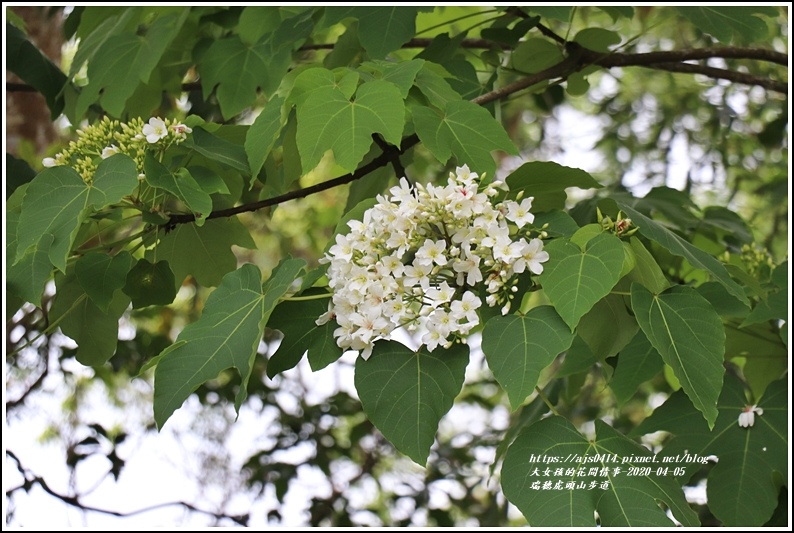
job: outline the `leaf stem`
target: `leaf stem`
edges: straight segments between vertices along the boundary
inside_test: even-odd
[[[559,412],[555,408],[547,397],[537,385],[535,390],[539,396],[549,408],[555,416],[561,416]]]
[[[322,299],[331,297],[334,295],[331,293],[324,293],[320,294],[301,296],[281,297],[280,300],[283,301],[305,301]]]
[[[608,294],[612,294],[626,296],[631,296],[631,293],[627,291],[610,291],[611,292]]]

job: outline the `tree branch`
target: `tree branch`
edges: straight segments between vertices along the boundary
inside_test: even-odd
[[[688,63],[656,63],[648,65],[640,65],[646,68],[650,68],[683,73],[701,74],[716,79],[723,79],[746,85],[753,85],[760,86],[768,90],[781,93],[786,95],[788,87],[786,83],[756,76],[745,73],[701,65]]]
[[[520,79],[512,83],[489,92],[471,100],[474,104],[483,105],[501,99],[542,82],[554,79],[563,79],[590,64],[596,64],[604,68],[638,66],[663,70],[696,73],[720,79],[730,79],[735,82],[762,86],[770,90],[786,93],[788,88],[783,83],[737,72],[691,64],[669,62],[718,57],[753,57],[770,61],[779,59],[778,55],[788,58],[785,54],[767,50],[732,48],[697,49],[633,54],[601,54],[569,42],[567,59],[543,71]],[[333,188],[362,178],[371,172],[388,164],[419,142],[419,137],[415,134],[404,139],[399,150],[381,146],[383,153],[352,173],[311,186],[259,201],[213,212],[207,218],[220,218],[233,216],[245,212],[250,212]],[[172,215],[165,225],[169,229],[179,224],[193,222],[196,218],[191,214]]]
[[[50,488],[43,478],[32,473],[24,467],[18,457],[11,450],[6,450],[6,455],[16,462],[17,468],[25,480],[23,484],[6,491],[6,497],[10,497],[13,492],[22,489],[28,492],[33,485],[38,485],[49,495],[69,505],[85,511],[96,512],[122,518],[129,517],[167,507],[176,506],[181,506],[191,511],[210,516],[216,519],[229,519],[242,526],[248,526],[249,515],[234,516],[200,509],[189,503],[180,501],[167,502],[146,507],[129,512],[121,512],[94,507],[80,502],[79,496],[70,496],[61,494]]]

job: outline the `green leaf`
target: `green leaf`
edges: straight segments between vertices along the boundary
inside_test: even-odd
[[[565,89],[567,94],[574,97],[583,95],[587,93],[590,87],[590,85],[586,78],[585,74],[581,72],[573,72],[566,80],[566,85]]]
[[[569,187],[577,187],[582,189],[601,188],[600,184],[588,173],[579,169],[563,166],[553,162],[532,161],[524,164],[507,176],[506,181],[510,188],[510,194],[514,195],[523,190],[525,195],[534,197],[533,210],[540,212],[555,209],[564,209],[567,196],[565,189]]]
[[[495,317],[486,323],[482,336],[482,348],[489,366],[500,385],[507,391],[511,405],[514,410],[533,392],[541,371],[553,361],[557,355],[570,347],[574,337],[570,330],[551,306],[540,306],[532,309],[524,316],[511,315]]]
[[[661,213],[665,219],[681,229],[686,230],[696,226],[701,222],[691,211],[698,211],[698,206],[692,201],[692,197],[685,192],[663,186],[652,188],[645,197],[639,198],[631,197],[631,205],[644,213]]]
[[[263,165],[279,136],[286,122],[282,115],[283,98],[276,97],[267,102],[267,103],[247,132],[245,143],[245,150],[252,177],[249,185],[252,186]]]
[[[714,308],[721,317],[746,317],[749,311],[749,308],[730,294],[724,286],[717,282],[707,282],[695,288],[699,294],[705,298]]]
[[[555,210],[539,213],[535,216],[534,225],[539,228],[549,224],[544,230],[551,237],[557,237],[561,236],[569,238],[580,229],[571,216],[562,211]]]
[[[177,292],[175,285],[174,275],[167,261],[163,260],[153,264],[144,258],[139,260],[136,264],[127,274],[123,292],[132,299],[133,308],[140,308],[152,305],[167,305],[173,302]]]
[[[653,346],[642,331],[637,331],[636,335],[627,346],[620,351],[617,366],[612,379],[609,384],[620,406],[624,405],[638,390],[640,385],[657,375],[663,368],[663,362],[658,352]]]
[[[245,174],[250,172],[248,164],[248,157],[243,146],[227,140],[211,133],[200,127],[195,127],[191,136],[184,144],[185,147],[189,148],[202,155],[225,166],[238,170]]]
[[[693,24],[706,33],[710,34],[722,43],[730,43],[735,36],[738,40],[746,43],[757,42],[765,38],[768,34],[767,22],[758,15],[776,17],[779,13],[778,8],[770,6],[679,6],[675,8]]]
[[[566,6],[527,6],[528,10],[539,15],[544,18],[550,19],[554,19],[566,22],[570,20],[572,7]]]
[[[559,46],[544,38],[531,38],[518,44],[512,54],[511,59],[513,68],[521,72],[528,73],[535,73],[540,72],[563,61],[564,57],[562,52]]]
[[[297,112],[298,123],[297,142],[301,157],[302,167],[306,170],[315,168],[327,150],[333,150],[336,162],[347,172],[353,172],[372,144],[372,133],[381,133],[387,142],[396,145],[400,144],[404,121],[404,105],[398,87],[381,79],[361,84],[352,103],[339,88],[323,88],[313,91]]]
[[[316,371],[336,361],[344,353],[337,345],[333,333],[337,326],[336,322],[330,321],[319,327],[315,321],[328,310],[328,298],[304,301],[284,301],[278,305],[267,327],[281,331],[284,336],[278,348],[268,362],[267,374],[271,379],[276,375],[294,367],[307,352],[312,370]]]
[[[69,72],[69,77],[74,78],[86,61],[91,61],[98,51],[104,47],[106,41],[111,37],[119,34],[131,28],[133,22],[140,19],[141,8],[127,8],[117,15],[113,15],[106,11],[103,20],[87,34],[80,37],[79,45],[73,59]],[[83,19],[81,16],[81,27],[83,21],[89,18]]]
[[[186,7],[181,15],[174,13],[157,18],[144,32],[124,33],[109,37],[89,63],[88,70],[89,84],[82,89],[76,100],[76,115],[81,117],[92,103],[98,102],[111,115],[118,117],[123,115],[126,103],[141,83],[147,83],[154,69],[166,49],[177,34],[185,20],[189,10]]]
[[[788,369],[790,357],[786,346],[775,327],[768,324],[756,324],[751,326],[738,328],[730,324],[726,329],[726,359],[744,358],[742,372],[755,398],[760,398],[769,384],[783,375]],[[781,330],[787,330],[785,326]]]
[[[719,316],[711,305],[691,287],[675,286],[658,295],[651,292],[635,282],[631,288],[632,307],[640,327],[668,365],[672,368],[683,389],[712,427],[718,415],[717,402],[722,385],[724,371],[723,362],[725,351],[725,331]]]
[[[153,251],[147,251],[146,258],[152,260],[158,259],[168,261],[174,276],[176,288],[181,285],[186,276],[192,275],[200,285],[205,287],[216,286],[220,283],[223,276],[237,268],[237,259],[231,249],[232,244],[255,250],[256,246],[246,228],[236,218],[210,219],[201,227],[191,224],[180,224],[173,230],[162,237],[156,248],[156,257]]]
[[[567,351],[560,367],[556,374],[559,377],[565,377],[586,372],[590,370],[593,365],[599,363],[599,359],[594,355],[589,347],[579,335],[575,336],[570,348]]]
[[[240,37],[243,42],[249,45],[255,44],[264,34],[275,31],[281,23],[281,18],[278,7],[270,6],[248,6],[243,9],[239,19],[238,32]]]
[[[48,257],[48,250],[52,241],[52,235],[43,236],[39,247],[30,249],[18,262],[12,265],[7,264],[6,279],[6,287],[7,291],[37,306],[41,305],[42,292],[52,273],[53,268]]]
[[[66,268],[66,260],[78,229],[92,209],[96,210],[119,201],[134,190],[138,183],[137,177],[138,173],[134,161],[125,155],[118,154],[100,162],[91,185],[85,183],[78,173],[70,167],[60,166],[45,169],[30,182],[22,206],[17,234],[18,241],[16,253],[18,260],[33,246],[37,252],[46,250],[50,263],[63,272]]]
[[[415,20],[418,12],[417,7],[397,6],[379,6],[377,7],[326,7],[328,20],[336,19],[340,20],[347,17],[354,17],[359,20],[358,31],[359,40],[372,59],[382,59],[389,53],[398,49],[416,34]]]
[[[502,470],[502,487],[507,498],[519,508],[532,527],[596,527],[595,512],[598,512],[601,527],[672,527],[673,523],[656,501],[664,502],[676,520],[688,527],[699,525],[696,513],[690,509],[683,492],[673,478],[655,474],[655,465],[649,476],[629,476],[626,471],[632,467],[648,467],[653,455],[645,448],[627,438],[600,420],[595,421],[595,439],[589,440],[580,434],[568,420],[558,417],[551,417],[539,421],[524,429],[507,451]],[[544,463],[544,457],[556,462]],[[549,489],[541,489],[547,481]],[[596,488],[589,489],[592,482]]]
[[[601,299],[607,295],[619,280],[624,258],[624,252],[620,240],[612,234],[603,233],[587,242],[584,250],[564,239],[557,239],[547,244],[545,248],[550,257],[539,279],[547,296],[559,314],[573,331],[580,319],[584,315]]]
[[[313,23],[310,18],[296,16],[282,22],[276,31],[265,33],[254,45],[246,45],[237,35],[214,41],[201,58],[198,66],[202,79],[202,87],[205,100],[209,97],[213,89],[218,86],[216,93],[224,118],[231,118],[253,104],[256,98],[256,90],[260,86],[268,95],[275,91],[290,66],[294,47],[299,47],[311,31]]]
[[[707,253],[701,250],[669,230],[622,202],[618,202],[619,207],[630,217],[635,225],[639,227],[639,232],[646,237],[656,242],[673,254],[685,258],[695,267],[704,269],[710,273],[734,296],[744,303],[749,303],[742,287],[732,280],[723,264]]]
[[[106,312],[99,309],[90,299],[72,271],[66,276],[56,276],[56,298],[49,315],[51,322],[58,321],[61,331],[76,342],[78,346],[76,358],[81,364],[89,366],[100,366],[109,360],[115,352],[118,341],[118,322],[130,303],[130,299],[120,291],[115,293]]]
[[[380,341],[375,344],[371,357],[367,360],[358,358],[355,369],[355,385],[367,417],[397,449],[421,465],[425,465],[440,420],[451,407],[463,385],[468,358],[468,346],[457,344],[447,350],[439,350],[429,353],[423,350],[417,353],[394,341]]]
[[[91,252],[81,257],[75,264],[75,272],[78,282],[94,304],[103,312],[107,312],[116,291],[125,285],[128,273],[133,266],[133,257],[126,251],[122,251],[113,256],[103,253]]]
[[[628,275],[628,280],[639,283],[654,293],[660,293],[672,285],[664,275],[656,260],[637,237],[631,237],[629,243],[634,253],[635,261],[635,267]]]
[[[601,360],[611,357],[620,351],[632,340],[638,329],[637,323],[633,316],[628,312],[625,295],[610,294],[600,300],[581,318],[577,327],[577,333],[588,345],[596,357]],[[625,283],[621,281],[617,287],[621,289]]]
[[[212,199],[198,184],[186,168],[180,168],[176,175],[171,173],[152,153],[148,151],[144,165],[146,182],[153,187],[162,189],[172,194],[182,201],[195,216],[197,225],[201,226],[212,210]]]
[[[5,207],[6,217],[6,290],[7,294],[16,296],[40,307],[43,289],[52,272],[52,266],[49,261],[47,252],[51,244],[52,236],[44,237],[39,247],[29,250],[17,263],[11,264],[16,256],[17,244],[17,229],[23,201],[28,185],[23,183],[9,198]]]
[[[358,21],[351,21],[347,27],[347,29],[337,40],[333,48],[326,56],[323,61],[323,66],[330,69],[338,67],[354,66],[362,61],[364,52],[358,38]]]
[[[6,67],[43,95],[51,113],[52,120],[56,119],[61,113],[64,107],[64,99],[62,90],[67,83],[67,79],[64,73],[54,64],[34,45],[26,38],[25,34],[13,25],[6,23],[5,46]]]
[[[436,110],[423,106],[412,109],[412,114],[417,133],[420,139],[439,161],[446,163],[454,153],[459,164],[468,164],[472,171],[494,177],[496,166],[490,151],[499,149],[511,154],[516,154],[517,150],[500,123],[494,119],[487,110],[471,102],[461,100],[448,102],[443,113],[439,114]]]
[[[640,435],[660,430],[671,432],[675,437],[666,443],[659,456],[676,457],[682,462],[685,455],[705,457],[715,454],[720,460],[709,470],[707,486],[708,507],[724,527],[757,527],[763,525],[772,515],[777,504],[778,484],[775,480],[774,471],[785,479],[788,472],[789,445],[787,441],[789,416],[787,380],[780,380],[771,384],[757,406],[763,410],[763,415],[755,414],[753,426],[746,428],[739,426],[738,418],[748,404],[740,382],[729,374],[719,399],[719,416],[711,431],[685,394],[679,392],[674,394],[632,433]],[[695,473],[688,470],[687,477]]]
[[[278,300],[284,295],[305,264],[304,260],[286,259],[279,264],[266,284],[262,286],[260,270],[254,265],[246,264],[239,269],[225,276],[220,285],[208,298],[201,317],[184,328],[173,345],[162,352],[155,372],[154,411],[156,423],[160,429],[175,410],[203,383],[218,376],[221,371],[234,367],[239,372],[242,382],[234,405],[238,409],[247,394],[246,388],[251,372],[253,361],[267,321]]]
[[[577,33],[573,41],[590,50],[604,53],[609,52],[609,47],[621,43],[621,36],[615,32],[601,28],[593,27],[583,29]]]
[[[726,208],[719,206],[710,206],[703,210],[703,216],[702,225],[706,227],[711,227],[730,237],[731,240],[737,241],[743,244],[751,244],[755,241],[752,231],[744,220],[736,213]]]
[[[460,94],[456,92],[444,78],[451,75],[438,65],[429,62],[425,62],[422,68],[417,74],[415,80],[415,85],[429,101],[429,103],[441,109],[445,108],[447,103],[451,101],[461,100]]]
[[[396,85],[399,89],[403,99],[407,98],[410,89],[413,85],[419,71],[423,70],[426,62],[421,59],[412,59],[412,60],[396,63],[380,60],[364,63],[362,67],[370,68],[381,74],[380,78]]]

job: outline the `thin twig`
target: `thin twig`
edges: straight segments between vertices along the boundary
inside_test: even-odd
[[[6,455],[16,462],[17,468],[25,480],[24,484],[6,491],[7,498],[15,491],[21,489],[29,490],[35,484],[39,485],[46,493],[67,504],[85,511],[89,511],[124,518],[133,516],[172,506],[181,506],[191,511],[211,516],[216,519],[229,519],[242,526],[248,526],[249,515],[230,515],[204,510],[184,501],[175,501],[158,504],[146,507],[129,512],[122,512],[99,508],[82,503],[77,496],[63,495],[52,489],[43,478],[34,474],[25,468],[17,456],[11,450],[6,450]]]
[[[640,65],[644,67],[681,73],[700,74],[715,79],[722,79],[746,85],[754,85],[762,87],[768,90],[784,94],[787,94],[788,90],[787,83],[751,75],[750,74],[724,69],[689,63],[656,63],[648,65]]]

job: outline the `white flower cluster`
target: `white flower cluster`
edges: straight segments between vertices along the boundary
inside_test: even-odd
[[[439,346],[449,347],[456,338],[462,341],[479,322],[478,310],[483,303],[478,294],[485,294],[487,306],[501,305],[502,314],[509,313],[513,291],[517,291],[517,275],[527,271],[540,275],[548,258],[540,238],[530,238],[529,224],[535,219],[530,210],[533,198],[493,203],[499,188],[507,189],[503,182],[489,184],[480,188],[478,175],[464,166],[451,173],[446,186],[410,186],[405,177],[390,192],[390,197],[378,196],[378,203],[364,213],[363,221],[349,221],[350,233],[338,236],[323,261],[330,262],[327,275],[333,295],[329,310],[317,320],[318,326],[334,318],[340,327],[333,332],[341,348],[361,351],[365,359],[370,356],[375,341],[388,338],[395,329],[404,326],[410,331],[426,331],[421,339],[430,352]]]

